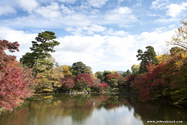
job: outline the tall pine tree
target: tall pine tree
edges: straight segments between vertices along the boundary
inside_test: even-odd
[[[22,63],[30,68],[33,68],[34,75],[37,75],[37,73],[42,72],[39,68],[41,65],[46,65],[46,69],[48,70],[52,68],[54,64],[47,59],[48,58],[49,58],[52,56],[48,53],[51,52],[55,52],[54,47],[55,46],[61,44],[57,41],[53,39],[56,39],[55,33],[50,31],[45,31],[43,32],[38,34],[38,36],[34,39],[37,41],[32,41],[32,47],[30,47],[31,51],[32,51],[31,53],[29,52],[24,55],[20,60]]]
[[[146,49],[148,49],[144,52],[140,49],[136,52],[138,52],[138,55],[135,56],[139,58],[137,59],[142,61],[141,62],[140,64],[141,64],[139,68],[139,74],[143,73],[147,71],[146,68],[146,64],[147,66],[149,61],[150,62],[153,64],[157,65],[158,64],[158,60],[156,58],[156,54],[153,47],[151,46],[147,46]]]

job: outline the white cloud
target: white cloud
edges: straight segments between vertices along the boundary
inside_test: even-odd
[[[31,12],[39,6],[39,3],[35,0],[18,0],[18,2],[23,9],[29,12]]]
[[[155,14],[150,14],[152,13],[146,15],[150,16],[154,16],[152,17],[159,16]]]
[[[180,5],[176,4],[171,4],[167,6],[168,9],[166,13],[167,16],[175,17],[179,14],[184,10],[186,9],[187,5],[187,3],[184,3]]]
[[[95,65],[95,63],[100,61],[100,60],[105,58],[105,56],[103,54],[104,50],[101,45],[104,43],[104,39],[106,38],[99,35],[95,35],[93,36],[87,36],[83,37],[79,36],[66,36],[62,38],[59,38],[58,40],[61,44],[54,49],[58,50],[53,54],[55,58],[58,58],[59,63],[62,64],[68,64],[70,65],[74,63],[74,62],[81,61],[87,65],[91,65],[89,66]],[[62,56],[59,56],[60,55]]]
[[[92,32],[101,32],[105,30],[106,28],[95,24],[91,24],[91,25],[87,27],[84,27],[81,29],[86,30]]]
[[[90,6],[97,7],[99,8],[103,6],[108,0],[88,0]]]
[[[165,7],[167,5],[168,1],[169,0],[155,0],[154,2],[153,0],[151,7],[150,8],[156,9],[160,9]]]
[[[170,19],[162,18],[164,19],[159,19],[154,21],[154,23],[169,23],[177,21],[178,21],[179,23],[180,19],[174,18],[168,18]]]
[[[94,9],[91,9],[91,11],[81,12],[82,8],[83,7],[78,7],[66,6],[63,4],[59,5],[58,3],[54,2],[53,1],[50,5],[44,6],[39,6],[33,10],[33,12],[29,14],[31,15],[18,17],[11,20],[2,20],[2,21],[1,25],[8,26],[12,26],[15,28],[25,27],[40,28],[62,28],[67,30],[76,35],[90,34],[91,35],[95,33],[93,32],[102,32],[106,30],[106,28],[102,25],[107,25],[114,24],[118,25],[121,27],[127,27],[131,26],[130,24],[137,21],[137,18],[132,14],[132,10],[130,8],[126,7],[121,7],[111,10],[107,11],[106,13],[102,13],[102,14],[98,11]],[[116,35],[119,34],[123,35],[125,33],[121,31],[115,33]]]
[[[142,0],[136,0],[137,2],[135,5],[135,7],[138,7],[142,5]]]
[[[2,5],[4,6],[0,6],[0,17],[2,15],[15,14],[16,14],[16,11],[12,6],[8,5]]]
[[[119,36],[123,37],[128,35],[130,33],[126,32],[122,31],[124,30],[116,31],[112,30],[114,29],[108,29],[103,33],[110,36]]]
[[[68,15],[62,18],[61,23],[62,21],[65,25],[69,26],[73,26],[77,27],[81,26],[84,27],[82,26],[87,26],[91,25],[91,20],[87,16],[83,14],[76,13],[72,15]]]
[[[162,45],[165,45],[165,41],[170,40],[171,36],[174,34],[174,30],[169,31],[165,31],[165,29],[161,28],[159,32],[158,30],[151,32],[144,32],[140,34],[134,35],[120,36],[102,36],[98,35],[88,36],[69,36],[61,37],[57,39],[60,43],[60,45],[54,48],[57,51],[54,53],[52,55],[60,65],[65,65],[63,64],[72,65],[74,62],[81,61],[87,65],[92,67],[93,72],[99,71],[110,70],[120,70],[118,69],[125,70],[131,67],[132,64],[138,64],[136,56],[138,48],[144,50],[146,46],[150,45],[154,47],[156,52],[161,51]],[[19,48],[20,52],[14,54],[20,58],[27,52],[31,50],[28,48],[32,46],[31,43],[38,34],[33,33],[29,33],[18,30],[14,30],[7,27],[0,27],[0,39],[6,39],[12,42],[17,41],[21,44]]]
[[[74,3],[78,0],[57,0],[64,3]]]
[[[75,13],[75,11],[67,7],[62,4],[60,8],[62,9],[61,12],[65,14],[71,14]]]
[[[53,2],[52,4],[51,2],[51,5],[45,7],[41,7],[37,8],[34,12],[41,15],[46,18],[51,18],[52,19],[58,17],[60,17],[61,13],[60,12],[60,8],[57,3]]]
[[[24,31],[18,30],[14,30],[10,28],[6,27],[0,27],[1,31],[0,29],[0,39],[4,40],[3,39],[10,41],[11,42],[19,41],[17,42],[20,44],[19,49],[20,51],[19,52],[11,53],[12,56],[12,54],[17,56],[18,58],[16,59],[20,60],[18,59],[27,52],[31,50],[28,48],[32,46],[31,41],[35,40],[35,37],[38,35],[34,33],[25,33]]]
[[[130,8],[126,7],[119,7],[119,8],[112,10],[108,11],[105,16],[104,19],[105,17],[105,22],[102,23],[111,24],[117,24],[122,27],[122,26],[127,24],[129,23],[136,22],[137,20],[137,18],[132,14],[132,10]]]
[[[173,25],[169,25],[169,28],[173,29],[175,27],[174,23]]]
[[[122,14],[120,15],[127,14],[131,14],[132,12],[132,10],[130,8],[126,7],[120,7],[118,8],[113,10],[108,13],[117,14]]]

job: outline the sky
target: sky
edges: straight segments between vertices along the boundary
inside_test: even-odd
[[[166,41],[170,41],[175,32],[180,25],[181,20],[186,17],[187,9],[187,0],[0,0],[0,39],[12,42],[18,41],[20,45],[19,50],[21,51],[11,54],[17,56],[18,61],[26,52],[30,52],[29,46],[30,48],[32,46],[31,41],[34,41],[38,34],[45,31],[53,31],[57,37],[57,41],[61,43],[53,49],[57,51],[51,54],[60,65],[71,65],[75,62],[81,61],[88,66],[91,66],[93,73],[106,70],[125,71],[132,68],[130,67],[134,64],[138,65],[141,61],[137,61],[137,50],[141,48],[144,52],[146,46],[153,46],[157,54],[162,54],[165,50]]]

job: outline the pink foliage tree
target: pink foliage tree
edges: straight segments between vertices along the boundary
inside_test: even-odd
[[[81,74],[80,74],[74,78],[76,83],[77,82],[80,80],[81,80],[81,78],[85,79],[88,83],[88,87],[92,87],[93,83],[93,79],[89,74],[85,73]]]
[[[11,43],[6,40],[0,40],[0,54],[1,52],[0,61],[0,106],[4,107],[10,111],[14,107],[18,106],[20,104],[17,102],[24,102],[20,99],[25,99],[25,98],[30,92],[28,87],[29,87],[31,75],[32,73],[25,70],[21,67],[18,66],[18,62],[15,59],[17,58],[14,56],[10,56],[5,53],[4,50],[8,49],[10,52],[14,52],[15,50],[19,51],[18,48],[19,44],[17,42]]]

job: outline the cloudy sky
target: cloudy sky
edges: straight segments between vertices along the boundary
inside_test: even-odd
[[[134,64],[139,64],[136,57],[137,51],[139,49],[145,50],[146,46],[150,45],[154,47],[156,52],[162,53],[165,46],[165,41],[170,40],[175,31],[180,25],[180,20],[186,16],[187,10],[187,4],[186,0],[0,0],[0,40],[6,39],[12,42],[18,41],[20,45],[20,52],[13,54],[17,56],[17,60],[28,51],[30,51],[31,43],[35,38],[39,32],[47,31],[51,31],[55,32],[57,39],[61,44],[55,48],[56,52],[52,54],[52,55],[60,65],[71,65],[75,62],[81,61],[87,65],[92,67],[93,72],[108,70],[120,70],[125,71],[130,68]]]

